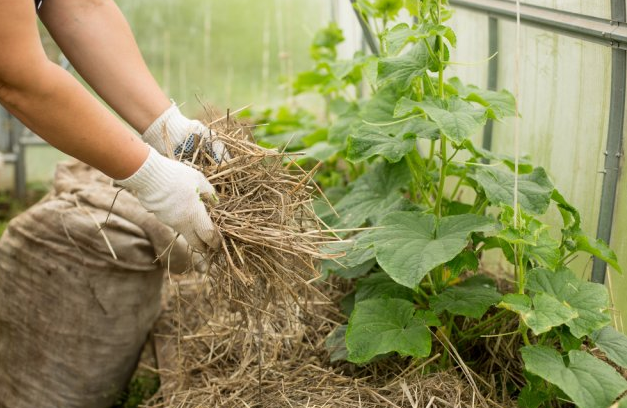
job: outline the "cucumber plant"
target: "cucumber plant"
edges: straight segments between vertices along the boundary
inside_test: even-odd
[[[506,91],[487,91],[445,75],[451,48],[456,46],[456,34],[446,23],[452,14],[445,0],[357,0],[354,4],[379,43],[379,56],[357,53],[349,60],[339,60],[336,46],[344,39],[341,30],[333,23],[316,35],[311,48],[314,68],[298,75],[293,86],[297,92],[316,92],[325,99],[327,124],[321,126],[307,113],[285,109],[265,113],[270,123],[260,134],[262,142],[304,152],[304,157],[326,162],[318,178],[334,205],[333,210],[322,202],[317,207],[325,222],[339,231],[352,230],[346,240],[329,249],[346,254],[336,262],[324,261],[324,272],[356,281],[356,290],[345,299],[350,319],[329,338],[333,359],[344,359],[361,365],[394,353],[419,359],[431,356],[434,332],[448,337],[453,345],[484,333],[502,319],[519,318],[520,350],[527,383],[516,396],[521,407],[551,406],[566,399],[581,407],[608,407],[627,390],[627,381],[610,365],[587,351],[596,346],[616,365],[627,368],[627,337],[612,328],[608,290],[603,285],[581,281],[569,267],[570,261],[581,251],[601,259],[620,272],[616,256],[606,244],[583,233],[579,213],[556,189],[545,170],[523,157],[518,167],[518,207],[514,208],[514,158],[482,149],[472,139],[488,121],[499,121],[517,114],[513,95]],[[487,249],[499,251],[512,266],[515,278],[512,293],[499,293],[494,281],[480,271],[480,260]],[[561,225],[547,225],[541,220],[552,205],[561,213]],[[401,11],[411,16],[412,23],[395,23]],[[476,324],[464,331],[459,323],[468,319]]]

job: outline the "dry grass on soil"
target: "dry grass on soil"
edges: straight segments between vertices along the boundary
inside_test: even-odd
[[[169,288],[170,296],[167,309],[157,325],[155,340],[160,369],[161,389],[146,406],[154,408],[231,407],[298,407],[302,408],[385,407],[415,408],[420,407],[510,407],[512,403],[495,402],[498,396],[489,394],[490,383],[473,374],[466,376],[461,369],[433,373],[430,364],[437,360],[443,351],[435,354],[435,359],[417,363],[407,359],[390,359],[361,368],[345,363],[330,363],[324,344],[327,335],[345,318],[336,308],[335,289],[327,288],[328,300],[309,301],[306,311],[293,303],[273,305],[257,322],[246,320],[240,312],[224,304],[211,301],[205,275],[190,275],[177,279]],[[336,291],[339,297],[343,291]]]

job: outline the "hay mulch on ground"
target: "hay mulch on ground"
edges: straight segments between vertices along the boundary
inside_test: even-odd
[[[387,407],[413,408],[422,407],[497,407],[514,405],[494,402],[478,394],[477,389],[459,369],[429,374],[431,360],[415,363],[408,359],[394,358],[361,368],[345,363],[331,363],[324,345],[326,337],[344,318],[336,308],[331,287],[325,291],[331,300],[310,301],[308,310],[299,309],[294,303],[287,305],[277,304],[270,308],[260,323],[252,321],[228,305],[210,302],[211,291],[207,288],[204,276],[191,274],[175,280],[173,285],[168,285],[169,296],[168,307],[158,323],[155,336],[161,382],[161,389],[145,406],[153,408],[230,407],[298,407],[302,408]]]

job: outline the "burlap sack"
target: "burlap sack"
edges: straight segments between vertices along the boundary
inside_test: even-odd
[[[186,267],[186,247],[179,241],[171,247],[173,232],[144,210],[133,196],[123,190],[118,196],[115,205],[110,208],[119,189],[112,186],[110,180],[81,163],[59,165],[57,169],[53,191],[44,200],[11,221],[0,241],[0,408],[109,408],[126,384],[135,368],[141,348],[160,310],[160,291],[164,269],[155,257],[163,253],[170,254],[170,266],[178,272]],[[100,232],[97,224],[103,225],[107,219],[106,227]]]

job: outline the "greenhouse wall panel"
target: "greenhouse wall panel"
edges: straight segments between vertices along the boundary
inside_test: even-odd
[[[611,18],[611,2],[609,1],[572,0],[523,0],[522,4],[539,6],[568,12],[581,14],[601,18]]]
[[[580,210],[583,222],[582,227],[588,235],[596,236],[603,180],[603,173],[610,106],[612,48],[531,27],[521,26],[521,39],[519,101],[522,118],[520,125],[520,151],[522,155],[528,155],[533,162],[546,168],[556,186],[572,204]],[[458,62],[479,61],[488,57],[488,17],[482,14],[458,9],[451,23],[458,34],[459,50],[453,51],[452,60]],[[516,25],[512,22],[500,20],[498,26],[497,88],[515,91],[516,37]],[[627,230],[620,227],[627,218],[627,188],[622,176],[619,185],[611,244],[617,253],[622,268],[627,270]],[[610,17],[610,3],[592,5],[581,1],[549,2],[540,0],[527,3],[601,17]],[[617,327],[624,330],[625,326],[621,311],[627,311],[627,299],[620,295],[627,291],[627,278],[611,270],[608,280],[617,312]],[[485,86],[487,79],[487,64],[453,64],[447,73],[451,76],[459,76],[465,82]],[[492,150],[513,155],[514,121],[510,119],[494,126]],[[582,254],[569,265],[584,279],[589,278],[592,266],[591,258]],[[506,264],[495,254],[488,254],[484,262],[507,270]],[[559,214],[554,211],[548,215],[559,226]]]
[[[489,44],[488,22],[489,18],[484,14],[461,9],[456,9],[450,25],[457,34],[457,47],[451,51],[451,59],[452,63],[447,69],[447,76],[456,76],[466,83],[474,84],[482,88],[487,87],[488,72]]]
[[[545,167],[559,189],[582,213],[584,231],[590,234],[595,235],[603,177],[602,172],[607,131],[610,94],[610,78],[611,52],[609,48],[537,29],[528,27],[521,27],[522,42],[519,104],[522,117],[520,125],[520,154],[529,155],[534,162]],[[498,76],[500,88],[515,90],[515,23],[501,22],[499,26],[500,52]],[[514,120],[495,126],[493,150],[513,154]]]
[[[619,263],[624,273],[620,275],[612,271],[608,275],[608,280],[613,296],[613,301],[617,318],[616,323],[617,327],[626,333],[627,328],[627,298],[625,295],[627,292],[627,229],[625,225],[627,221],[627,175],[625,171],[625,152],[627,148],[627,130],[624,127],[622,155],[621,160],[617,194],[617,199],[615,203],[615,207],[611,246],[617,253]]]

